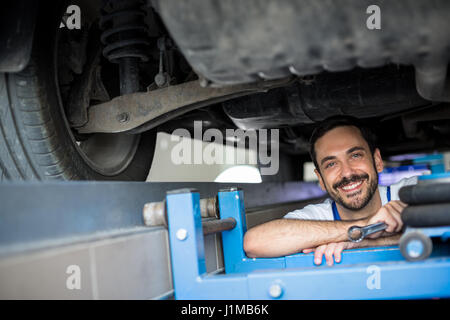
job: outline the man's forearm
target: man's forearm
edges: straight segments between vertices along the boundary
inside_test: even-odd
[[[365,239],[358,243],[352,243],[349,248],[362,248],[369,247],[388,246],[397,245],[399,242],[401,235],[402,234],[394,234],[396,235],[382,237],[375,239]]]
[[[365,220],[349,221],[324,221],[308,220],[286,219],[277,219],[255,227],[249,230],[246,234],[244,240],[244,249],[249,257],[274,257],[287,255],[299,252],[306,248],[313,248],[326,243],[347,241],[347,230],[354,225],[364,226]]]

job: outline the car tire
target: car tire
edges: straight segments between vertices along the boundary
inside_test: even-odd
[[[151,166],[156,138],[156,132],[147,132],[137,136],[122,134],[104,134],[96,136],[97,163],[94,165],[82,150],[71,132],[62,104],[58,86],[56,55],[56,43],[58,28],[62,14],[62,8],[52,2],[41,1],[34,33],[33,47],[29,63],[23,71],[16,73],[0,73],[0,180],[51,180],[55,179],[70,180],[145,180]],[[114,153],[103,157],[101,151],[109,146],[111,150],[123,150],[122,145],[130,149],[119,159],[115,159]],[[102,170],[112,163],[117,166],[106,170]],[[123,141],[111,147],[112,141]],[[125,143],[132,140],[132,146]]]

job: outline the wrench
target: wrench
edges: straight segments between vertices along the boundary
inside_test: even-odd
[[[350,241],[354,242],[358,242],[362,241],[365,237],[369,235],[386,229],[387,225],[383,222],[378,222],[380,223],[377,223],[362,227],[357,226],[353,226],[348,229],[348,237]]]

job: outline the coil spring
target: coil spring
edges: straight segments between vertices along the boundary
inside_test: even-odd
[[[146,12],[141,9],[141,1],[131,1],[109,0],[103,8],[100,20],[100,27],[103,31],[101,35],[101,41],[105,46],[103,50],[103,56],[112,62],[117,63],[123,58],[138,58],[142,61],[148,61],[149,57],[146,47],[149,45],[148,36],[148,30],[144,20]]]

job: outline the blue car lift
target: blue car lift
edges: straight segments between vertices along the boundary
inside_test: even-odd
[[[325,265],[315,266],[313,262],[313,254],[305,254],[301,253],[277,258],[248,258],[243,249],[243,241],[246,226],[243,191],[237,188],[218,191],[220,219],[232,218],[237,222],[233,229],[222,232],[222,241],[225,270],[225,274],[207,274],[206,270],[199,193],[193,189],[182,189],[168,192],[166,196],[167,213],[173,281],[176,299],[340,299],[406,299],[450,297],[450,249],[448,244],[441,243],[435,247],[430,257],[422,261],[410,262],[405,260],[397,246],[347,250],[343,252],[341,262],[330,267]],[[450,237],[450,226],[440,230],[443,241]]]

